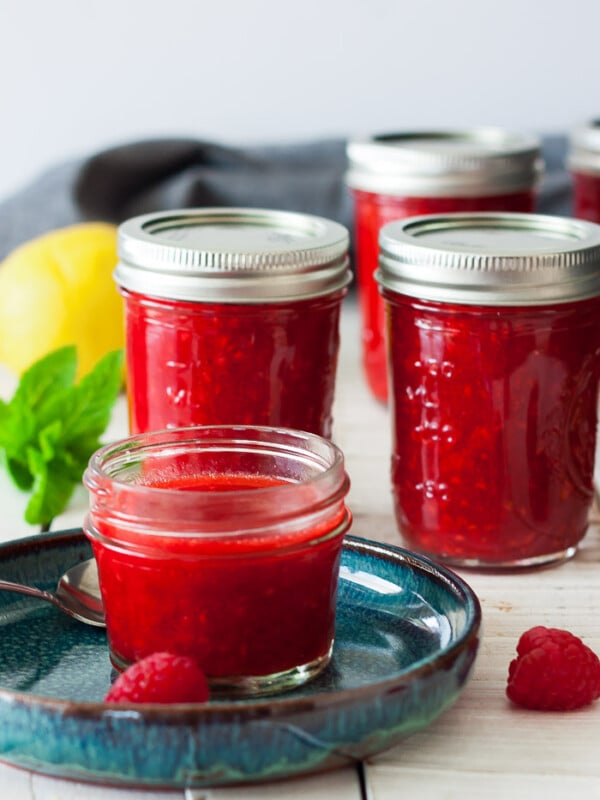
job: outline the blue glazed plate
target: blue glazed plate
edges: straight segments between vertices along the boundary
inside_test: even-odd
[[[343,549],[336,622],[336,641],[331,665],[316,680],[302,688],[262,700],[213,701],[203,705],[106,705],[102,701],[112,679],[104,631],[78,623],[48,604],[0,591],[0,759],[31,770],[97,783],[155,788],[223,785],[264,781],[329,770],[380,752],[427,725],[454,702],[471,672],[477,649],[481,614],[477,597],[458,576],[424,558],[400,549],[348,536]],[[0,546],[0,577],[53,589],[64,570],[92,554],[85,538],[78,530],[37,536]]]

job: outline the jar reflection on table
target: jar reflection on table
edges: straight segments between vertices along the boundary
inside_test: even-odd
[[[389,134],[350,142],[348,149],[350,167],[347,177],[354,199],[356,260],[362,331],[362,356],[364,372],[373,395],[380,401],[387,401],[388,393],[386,361],[384,307],[374,276],[377,265],[379,231],[383,225],[392,221],[418,215],[454,212],[493,211],[534,212],[535,192],[542,168],[538,138],[486,128],[461,131],[437,131]]]
[[[477,566],[527,566],[570,558],[586,530],[592,499],[600,355],[600,227],[534,215],[484,215],[444,215],[388,225],[382,231],[382,264],[379,274],[388,313],[393,435],[392,481],[398,527],[409,546],[454,564]]]
[[[595,222],[600,224],[600,119],[576,129],[571,133],[567,160],[573,182],[573,213],[575,217]]]
[[[128,387],[131,432],[205,424],[240,424],[282,426],[330,436],[339,342],[339,316],[350,275],[348,268],[348,232],[339,224],[306,215],[246,209],[202,209],[149,215],[126,222],[119,230],[120,261],[115,276],[125,300]]]

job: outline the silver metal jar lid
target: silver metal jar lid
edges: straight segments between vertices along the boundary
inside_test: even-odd
[[[158,212],[133,218],[120,225],[118,233],[119,262],[114,274],[117,284],[127,290],[155,297],[179,300],[232,303],[258,303],[305,299],[328,294],[347,286],[351,279],[348,263],[349,234],[344,226],[323,218],[303,214],[259,209],[224,208],[204,208]]]
[[[505,306],[545,305],[580,300],[600,295],[600,225],[568,218],[514,213],[462,213],[413,217],[384,225],[380,232],[380,259],[376,278],[384,289],[422,299],[459,304]]]
[[[462,196],[483,196],[524,191],[535,187],[543,171],[540,141],[537,137],[510,132],[497,128],[476,128],[471,130],[406,132],[379,135],[351,141],[346,148],[350,166],[346,176],[347,184],[354,189],[390,195],[423,197]]]
[[[571,134],[569,144],[569,152],[567,158],[567,164],[570,170],[575,172],[579,171],[583,172],[600,173],[600,120],[594,120],[588,124],[575,129]]]

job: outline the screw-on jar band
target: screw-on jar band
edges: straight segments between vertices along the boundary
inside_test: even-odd
[[[382,135],[351,141],[347,148],[349,167],[346,178],[349,187],[360,190],[390,195],[422,197],[483,196],[511,193],[530,190],[536,186],[543,170],[540,141],[536,137],[513,133],[495,128],[477,128],[473,130],[408,132]]]
[[[344,288],[352,280],[348,265],[349,233],[342,225],[320,217],[280,211],[228,208],[207,208],[159,212],[131,219],[120,225],[118,238],[119,260],[114,279],[124,289],[156,297],[194,301],[237,303],[254,303],[296,300],[325,295]]]
[[[600,225],[575,219],[538,215],[510,213],[462,213],[414,217],[387,224],[381,230],[379,267],[376,277],[382,289],[429,300],[474,305],[543,305],[567,302],[600,296]]]

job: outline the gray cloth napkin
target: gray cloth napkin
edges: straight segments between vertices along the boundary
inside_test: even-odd
[[[238,148],[188,139],[164,139],[134,142],[103,151],[86,158],[57,165],[42,175],[29,186],[0,203],[0,258],[25,241],[52,229],[87,220],[118,223],[129,217],[152,211],[184,207],[229,206],[273,208],[317,214],[340,222],[352,229],[352,201],[344,182],[346,159],[344,140],[325,140],[293,145]],[[541,186],[539,209],[542,213],[570,215],[571,189],[569,176],[565,168],[566,137],[555,136],[542,139],[547,172]]]

